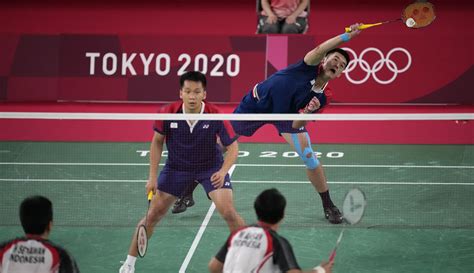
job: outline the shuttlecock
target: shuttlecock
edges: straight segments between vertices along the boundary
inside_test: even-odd
[[[408,18],[405,23],[406,23],[406,26],[410,28],[414,27],[416,24],[415,20],[412,18]]]

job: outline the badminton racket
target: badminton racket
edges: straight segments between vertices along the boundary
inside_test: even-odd
[[[151,200],[153,196],[153,192],[151,191],[150,191],[147,196],[148,202],[148,206],[145,218],[145,223],[141,225],[138,227],[137,236],[137,248],[139,257],[142,258],[145,256],[147,250],[148,240],[146,225],[147,225],[147,217],[150,206]]]
[[[358,27],[359,30],[363,30],[369,28],[379,26],[390,23],[401,21],[403,21],[407,27],[412,28],[420,28],[425,27],[431,24],[435,20],[436,16],[435,8],[433,4],[427,1],[419,0],[410,4],[403,9],[402,12],[401,18],[390,20],[369,24],[363,24]],[[347,32],[351,32],[351,28],[346,26],[345,31]]]
[[[346,193],[342,207],[344,220],[345,222],[340,234],[336,242],[336,245],[332,251],[329,257],[330,262],[334,260],[336,255],[336,252],[342,239],[345,229],[346,225],[345,223],[352,225],[359,223],[361,221],[364,214],[365,210],[367,204],[365,195],[363,191],[358,188],[353,188]]]

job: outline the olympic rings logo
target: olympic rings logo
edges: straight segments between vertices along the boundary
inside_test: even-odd
[[[364,83],[372,76],[377,83],[386,85],[392,83],[400,73],[407,71],[410,67],[412,62],[412,57],[408,50],[400,47],[394,48],[389,51],[386,57],[384,55],[382,51],[376,48],[372,47],[367,48],[362,51],[359,56],[350,48],[345,47],[346,48],[341,48],[353,55],[353,59],[350,61],[345,70],[344,73],[346,77],[351,83],[360,85]],[[407,58],[407,64],[403,68],[399,68],[397,64],[389,58],[396,52],[401,52],[405,54]],[[364,55],[369,52],[374,52],[378,54],[380,58],[379,60],[375,62],[372,66],[364,59]],[[385,65],[389,71],[393,72],[392,77],[386,80],[381,79],[376,75]],[[358,80],[351,78],[350,73],[355,70],[358,66],[365,72],[367,73],[362,79]]]

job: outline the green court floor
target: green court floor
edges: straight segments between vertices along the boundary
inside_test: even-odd
[[[365,191],[368,201],[366,215],[359,225],[348,227],[340,247],[333,272],[474,272],[474,147],[469,145],[320,145],[315,148],[325,168],[333,200],[340,205],[346,191],[353,187],[359,187]],[[18,205],[24,197],[34,194],[46,195],[54,202],[55,224],[51,239],[67,248],[77,259],[82,272],[99,273],[118,272],[119,262],[125,258],[134,227],[146,210],[144,186],[148,173],[148,143],[59,143],[37,142],[0,142],[0,242],[22,234],[18,218]],[[305,175],[305,169],[296,155],[286,144],[241,144],[239,159],[232,173],[235,206],[247,223],[254,223],[253,200],[262,189],[274,187],[283,192],[288,201],[286,217],[279,231],[292,243],[300,265],[309,269],[327,258],[341,230],[341,226],[328,224],[324,219],[320,200]],[[137,262],[136,272],[207,272],[207,263],[224,242],[229,230],[199,187],[195,194],[196,205],[183,214],[167,215],[150,241],[147,256]]]

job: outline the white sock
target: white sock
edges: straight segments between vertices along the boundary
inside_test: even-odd
[[[138,258],[130,255],[127,255],[127,258],[125,262],[126,263],[132,266],[134,266],[137,259]]]

